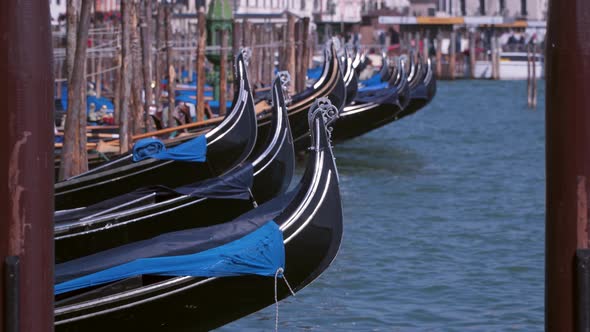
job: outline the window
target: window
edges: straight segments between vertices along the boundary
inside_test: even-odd
[[[500,13],[503,14],[505,10],[505,0],[499,0]]]
[[[480,6],[480,15],[486,15],[485,4],[485,0],[479,0]]]
[[[461,15],[465,16],[466,14],[466,7],[465,0],[461,0],[460,3],[460,7]]]
[[[305,10],[306,6],[306,0],[301,0],[301,10]]]

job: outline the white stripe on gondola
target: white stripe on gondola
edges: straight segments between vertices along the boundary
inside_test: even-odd
[[[316,192],[320,182],[323,164],[324,155],[324,151],[318,151],[319,145],[320,135],[318,134],[316,137],[316,141],[314,145],[316,154],[319,153],[319,162],[315,164],[315,169],[314,174],[310,188],[307,192],[306,196],[302,204],[298,206],[297,210],[291,215],[287,221],[280,226],[280,230],[284,232],[286,230],[302,215],[311,202]],[[316,133],[319,133],[319,122],[316,118],[315,124],[316,126]]]
[[[318,209],[321,207],[324,200],[328,191],[329,191],[329,187],[331,179],[332,172],[329,169],[328,173],[325,186],[324,185],[324,190],[319,201],[316,205],[314,209],[305,221],[292,235],[287,238],[284,242],[286,244],[291,241],[291,239],[305,229],[308,224],[309,224],[316,214]]]
[[[318,89],[318,87],[322,85],[323,82],[326,78],[328,74],[328,71],[329,65],[331,61],[325,61],[328,60],[328,56],[330,55],[330,51],[326,51],[324,54],[324,67],[322,73],[322,75],[318,80],[313,86],[314,89]]]
[[[55,238],[57,240],[83,235],[89,234],[101,231],[105,229],[110,229],[120,227],[132,223],[173,211],[188,206],[198,203],[205,200],[207,198],[200,198],[194,201],[190,201],[184,204],[178,205],[169,209],[160,211],[147,215],[122,222],[114,224],[108,224],[102,227],[77,233],[63,235]],[[158,205],[170,204],[187,198],[189,195],[185,195],[167,201],[158,203],[153,205],[154,209]],[[128,214],[133,214],[133,211],[130,210]],[[141,211],[141,208],[136,209]]]
[[[348,116],[361,112],[367,111],[372,109],[381,104],[372,103],[368,103],[368,104],[359,105],[359,106],[363,106],[352,110],[347,110],[347,108],[345,108],[343,112],[339,114],[339,117],[344,117]]]
[[[112,212],[122,208],[148,199],[153,197],[157,194],[155,193],[151,193],[149,194],[141,197],[121,204],[108,209],[103,210],[94,214],[89,215],[79,219],[80,221],[84,221],[96,218],[96,217],[103,216],[109,214],[109,212]]]
[[[252,163],[254,167],[255,166],[262,162],[266,156],[270,153],[275,146],[279,138],[282,134],[283,130],[282,131],[283,123],[283,109],[278,103],[278,97],[274,97],[277,109],[278,118],[277,127],[280,129],[275,132],[271,142],[269,146],[267,146],[266,150]],[[270,164],[274,158],[274,155],[268,162],[268,163],[259,170],[253,174],[256,175]],[[279,150],[281,149],[277,149],[277,154]],[[274,91],[274,92],[276,96],[276,91]],[[276,157],[276,152],[275,155]]]
[[[244,80],[240,80],[240,94],[238,98],[238,100],[242,102],[244,104],[247,96],[244,90]],[[208,138],[216,134],[217,134],[217,132],[221,130],[221,126],[217,126],[207,133],[205,135],[206,138]],[[240,72],[240,77],[242,77],[244,69],[243,70],[242,64],[240,61],[238,64],[238,69]],[[226,135],[224,134],[218,137],[211,142],[211,144],[212,144],[220,138]],[[236,115],[236,112],[232,112],[228,120],[232,118]],[[236,122],[230,129],[234,127],[238,121],[236,121]],[[240,118],[241,116],[243,112],[240,112]],[[242,107],[242,108],[246,106],[245,103]]]

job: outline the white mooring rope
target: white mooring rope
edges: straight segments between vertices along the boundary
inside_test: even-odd
[[[284,271],[283,267],[279,267],[275,273],[274,280],[274,287],[275,311],[275,332],[278,332],[279,318],[279,313],[278,294],[278,282],[277,280],[280,273],[281,275]],[[285,276],[283,274],[283,279],[289,290],[294,297],[296,295],[295,294],[287,280]]]

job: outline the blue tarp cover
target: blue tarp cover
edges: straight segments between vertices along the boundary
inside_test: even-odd
[[[114,106],[111,100],[107,98],[102,97],[98,98],[95,96],[88,95],[87,98],[87,105],[86,103],[87,110],[87,114],[90,110],[90,106],[93,102],[95,105],[95,110],[98,111],[102,108],[103,105],[106,106],[108,112],[113,112]],[[67,110],[68,92],[68,88],[65,84],[62,88],[61,102],[63,110]]]
[[[360,87],[358,90],[360,92],[366,91],[370,91],[388,88],[389,84],[388,82],[382,82],[384,83],[379,83],[377,84]]]
[[[362,85],[360,86],[369,86],[379,84],[381,83],[381,73],[378,73],[366,80],[361,81],[358,83]]]
[[[167,149],[162,141],[154,138],[146,138],[136,142],[133,148],[133,161],[136,162],[149,158],[153,158],[163,160],[169,160],[193,162],[204,162],[206,159],[207,144],[206,137],[202,135],[173,147],[168,149]]]
[[[135,276],[149,274],[154,275],[175,276],[214,277],[249,275],[274,276],[278,268],[285,268],[285,255],[282,232],[274,221],[269,221],[254,231],[238,239],[223,245],[197,253],[185,255],[144,258],[139,259],[67,281],[55,285],[55,295],[78,289],[102,284]]]
[[[322,73],[323,69],[323,67],[319,66],[311,69],[309,69],[307,71],[307,77],[310,79],[319,79]]]
[[[189,86],[194,86],[195,90],[177,90],[176,93],[177,98],[180,97],[192,97],[193,102],[193,104],[195,99],[196,101],[196,85],[194,84],[186,84]],[[204,96],[207,97],[213,97],[213,90],[208,90],[208,89],[204,91]],[[211,86],[205,85],[205,88],[212,88]]]

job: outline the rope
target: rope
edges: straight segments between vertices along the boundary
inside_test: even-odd
[[[275,331],[278,332],[279,320],[279,313],[278,292],[278,281],[277,281],[279,274],[283,274],[283,279],[285,282],[290,292],[294,297],[296,295],[295,294],[283,273],[284,269],[280,266],[275,273],[274,280],[274,289],[275,311]]]
[[[258,205],[252,192],[250,188],[248,188],[248,192],[249,192],[252,203],[253,203],[253,207],[256,208],[258,207]]]

